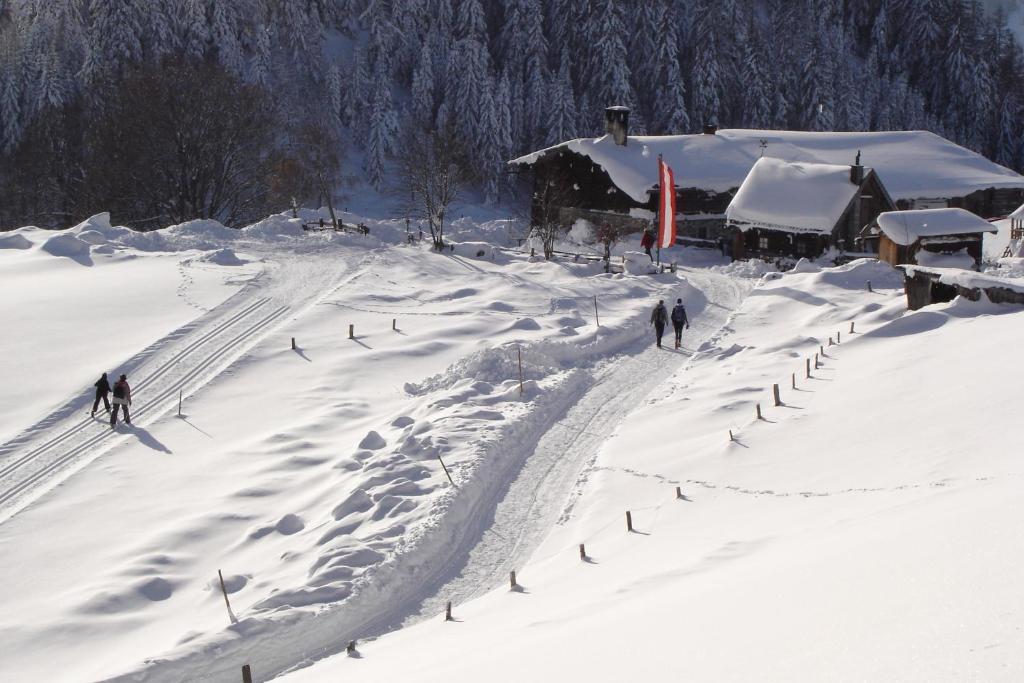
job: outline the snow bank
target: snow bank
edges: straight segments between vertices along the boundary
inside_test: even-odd
[[[737,260],[724,265],[716,265],[709,268],[715,272],[741,278],[757,279],[763,277],[765,274],[778,272],[778,268],[773,264],[757,259],[752,259],[748,260]]]
[[[11,234],[13,235],[0,236],[0,249],[5,249],[24,250],[32,247],[33,243],[21,234]]]
[[[239,266],[249,263],[249,261],[239,258],[231,248],[221,248],[205,254],[195,259],[196,261],[225,266]]]
[[[497,253],[493,245],[485,242],[463,242],[459,243],[451,243],[454,248],[453,254],[467,258],[486,260],[494,260]]]
[[[270,240],[286,237],[297,237],[305,234],[302,228],[303,218],[292,218],[289,214],[282,213],[271,216],[242,229],[243,233],[248,237],[255,237]]]
[[[639,275],[652,274],[657,272],[657,267],[646,253],[642,252],[629,251],[622,254],[624,272],[629,275]]]
[[[973,257],[968,254],[966,249],[962,249],[955,253],[951,254],[936,253],[925,249],[920,249],[916,255],[916,260],[918,265],[926,267],[967,269],[973,269],[975,262]]]
[[[40,249],[54,256],[68,258],[82,265],[91,266],[93,262],[90,255],[90,244],[69,233],[59,233],[48,239],[41,245]]]

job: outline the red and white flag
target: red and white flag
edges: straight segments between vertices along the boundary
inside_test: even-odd
[[[676,223],[675,219],[676,209],[676,200],[674,184],[674,175],[671,169],[659,156],[660,201],[659,212],[659,224],[657,242],[658,248],[669,248],[675,244],[676,236]]]

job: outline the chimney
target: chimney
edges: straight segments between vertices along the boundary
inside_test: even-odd
[[[612,106],[605,109],[606,129],[606,133],[613,136],[616,145],[626,146],[629,126],[629,108],[624,106]]]
[[[705,123],[703,127],[703,134],[708,135],[715,135],[718,127],[717,124],[712,122],[713,123]]]
[[[860,164],[861,154],[859,149],[855,159],[855,164],[851,166],[850,173],[850,179],[851,183],[859,186],[863,183],[864,177],[864,167]]]

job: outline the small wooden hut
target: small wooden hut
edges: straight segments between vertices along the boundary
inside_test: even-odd
[[[997,232],[995,225],[961,208],[946,208],[888,212],[880,214],[877,219],[879,243],[879,259],[893,265],[907,264],[934,267],[951,267],[977,270],[982,257],[983,234]]]

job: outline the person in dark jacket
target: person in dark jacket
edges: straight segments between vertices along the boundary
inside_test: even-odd
[[[654,234],[648,229],[644,229],[641,241],[641,246],[646,254],[653,261],[653,257],[651,250],[655,243]]]
[[[106,412],[110,414],[111,410],[110,403],[108,399],[108,395],[111,389],[107,378],[107,374],[103,373],[100,379],[94,385],[96,390],[94,403],[90,415],[94,415],[99,405],[100,400],[102,399]]]
[[[688,329],[689,325],[686,311],[681,299],[677,299],[677,303],[674,307],[671,314],[671,319],[674,327],[675,335],[675,348],[678,349],[681,347],[681,337],[684,326]]]
[[[651,319],[651,324],[655,327],[656,337],[656,344],[658,348],[662,348],[662,339],[666,323],[668,318],[668,314],[663,300],[659,300],[659,302],[652,312]]]
[[[126,424],[131,424],[129,409],[131,402],[131,392],[130,387],[127,381],[126,375],[122,374],[113,387],[113,408],[111,414],[111,428],[115,428],[119,405],[123,410],[124,420]]]

